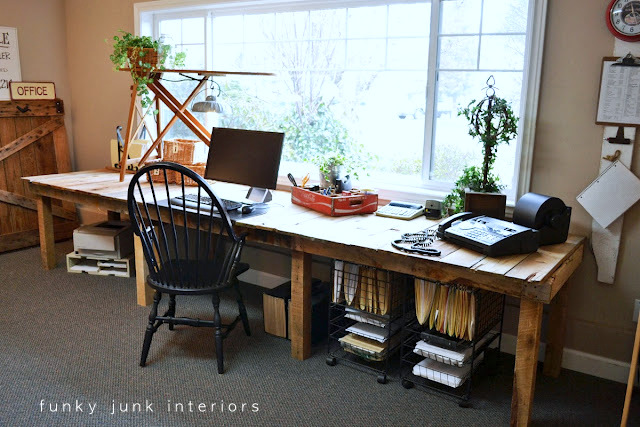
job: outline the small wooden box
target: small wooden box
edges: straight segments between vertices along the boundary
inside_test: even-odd
[[[366,194],[360,193],[348,195],[339,195],[328,196],[298,187],[292,187],[292,203],[299,205],[304,206],[330,216],[341,216],[357,214],[373,213],[377,210],[378,204],[378,194]]]
[[[189,165],[193,164],[195,147],[197,140],[179,139],[165,140],[164,143],[163,160],[179,163],[185,165]]]
[[[289,326],[291,322],[290,316],[291,282],[287,282],[263,293],[263,312],[265,332],[280,337],[290,339],[290,333]],[[327,285],[322,283],[319,279],[313,279],[311,303],[312,307],[312,322],[311,326],[312,342],[316,343],[321,340],[326,338],[328,321],[328,311],[329,289]]]

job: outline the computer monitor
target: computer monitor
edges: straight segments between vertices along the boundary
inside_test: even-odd
[[[213,128],[205,174],[204,178],[251,186],[247,197],[250,201],[265,202],[271,200],[271,195],[268,189],[275,189],[276,187],[284,137],[284,133],[226,128]]]

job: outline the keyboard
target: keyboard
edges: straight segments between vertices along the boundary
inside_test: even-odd
[[[198,198],[198,194],[188,194],[184,196],[184,200],[186,201],[185,206],[192,208],[197,208]],[[243,204],[239,202],[225,199],[221,199],[227,211],[232,211],[241,208]],[[207,196],[201,196],[200,199],[201,208],[205,210],[210,210],[214,208],[212,200]],[[172,204],[180,206],[182,204],[183,196],[178,196],[171,200]]]

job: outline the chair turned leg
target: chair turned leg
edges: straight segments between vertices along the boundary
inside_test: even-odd
[[[170,317],[175,317],[176,301],[176,296],[174,295],[170,295],[170,300],[169,302],[167,316]],[[169,321],[169,330],[174,330],[174,323],[173,321]]]
[[[240,315],[246,335],[249,336],[251,335],[250,327],[248,318],[245,305],[244,304],[242,295],[240,291],[238,282],[236,279],[234,287],[236,291],[237,295],[237,301]]]
[[[221,318],[219,309],[220,301],[219,295],[216,293],[212,295],[212,300],[214,308],[215,339],[216,345],[217,362],[218,368],[218,373],[221,374],[224,372],[223,345],[223,338],[222,331]]]
[[[158,307],[162,294],[157,290],[154,295],[154,300],[151,311],[149,317],[149,321],[146,330],[144,338],[143,347],[140,362],[140,366],[143,367],[146,365],[146,361],[149,351],[153,335],[155,331],[154,325],[157,315]]]

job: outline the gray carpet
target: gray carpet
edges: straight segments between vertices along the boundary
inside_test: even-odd
[[[497,373],[475,382],[472,408],[462,410],[454,401],[417,389],[405,390],[397,378],[385,385],[378,384],[373,376],[343,365],[332,367],[325,365],[325,345],[314,346],[313,357],[303,362],[291,359],[289,341],[264,334],[259,294],[247,288],[249,316],[254,335],[246,337],[241,327],[236,328],[225,342],[225,374],[217,375],[212,330],[208,328],[177,327],[173,333],[163,326],[155,335],[146,369],[137,365],[148,314],[147,308],[135,304],[135,280],[66,273],[63,255],[72,249],[68,241],[58,246],[58,268],[45,272],[40,265],[39,248],[34,248],[0,255],[0,425],[137,425],[168,426],[217,424],[228,425],[505,425],[509,423],[513,357],[503,354]],[[619,425],[625,390],[624,385],[565,370],[557,380],[538,375],[533,416],[533,425]],[[208,298],[178,299],[178,312],[207,318],[211,316],[211,306]],[[235,313],[235,304],[230,298],[223,300],[223,318],[230,319]],[[634,397],[631,424],[640,425],[639,391]],[[140,412],[132,412],[134,402],[142,403]],[[175,412],[177,402],[183,405],[183,412]],[[58,412],[51,412],[50,405],[57,405]],[[82,412],[76,410],[76,401],[81,404]],[[145,411],[146,402],[154,412]],[[117,412],[111,415],[114,400]]]

